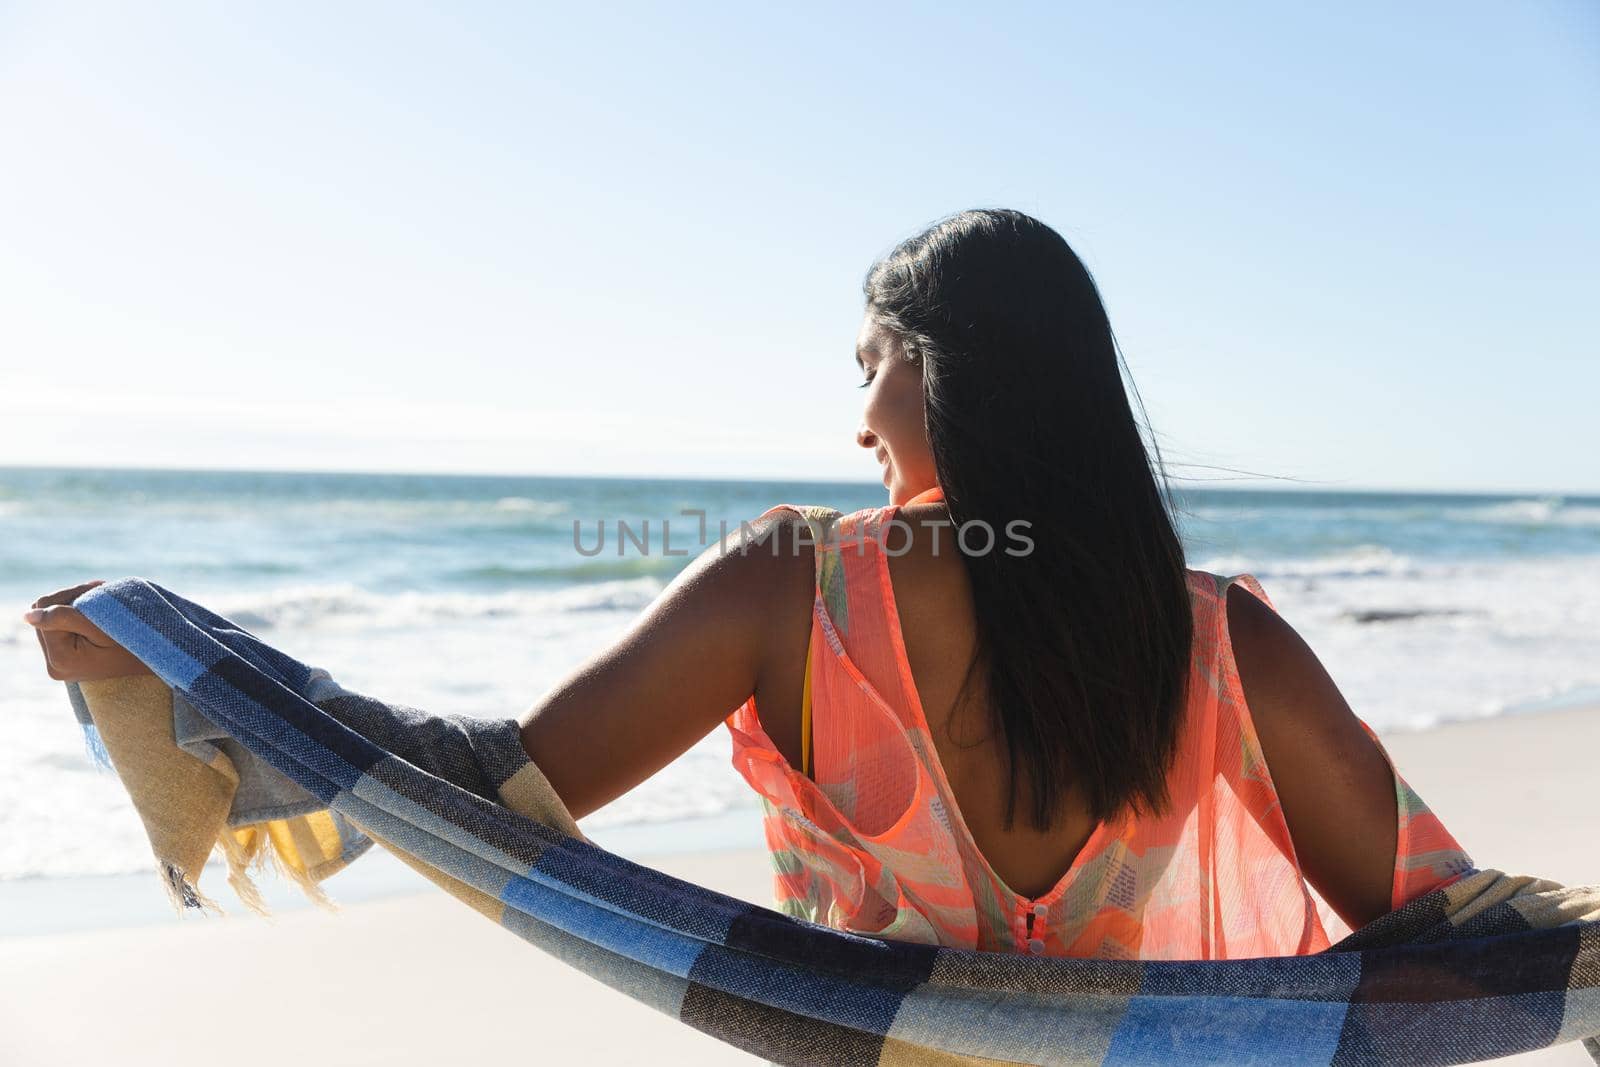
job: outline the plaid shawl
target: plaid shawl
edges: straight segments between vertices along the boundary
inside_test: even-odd
[[[223,618],[149,581],[130,576],[93,588],[74,605],[156,674],[67,685],[94,750],[113,765],[145,821],[163,878],[182,907],[215,908],[195,883],[212,848],[221,846],[240,897],[260,910],[246,868],[269,858],[309,890],[377,842],[468,904],[537,946],[653,1008],[772,1062],[786,1064],[1168,1064],[1172,1063],[1455,1064],[1580,1040],[1600,1063],[1600,886],[1566,888],[1547,880],[1479,869],[1378,919],[1321,953],[1308,956],[1192,962],[1031,957],[872,939],[799,920],[631,862],[588,842],[521,744],[518,721],[431,714],[345,690],[322,671],[276,650]]]

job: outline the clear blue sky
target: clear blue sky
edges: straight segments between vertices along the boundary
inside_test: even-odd
[[[1206,464],[1337,487],[1600,491],[1600,5],[1571,3],[1276,4],[805,5],[754,11],[743,5],[296,4],[0,5],[0,463],[632,474],[877,479],[873,457],[855,447],[859,282],[874,257],[935,218],[967,207],[1014,206],[1056,226],[1095,272],[1138,388],[1175,475],[1270,487]]]

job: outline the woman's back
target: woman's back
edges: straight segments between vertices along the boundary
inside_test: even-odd
[[[974,641],[972,605],[965,569],[947,525],[936,549],[925,521],[944,517],[940,505],[911,506],[897,516],[917,531],[906,550],[906,531],[885,526],[898,508],[867,509],[842,518],[836,543],[819,551],[811,639],[813,774],[800,774],[799,670],[791,698],[764,699],[762,719],[753,698],[728,718],[736,766],[762,797],[778,907],[806,919],[861,933],[963,947],[1060,955],[1160,958],[1218,958],[1316,952],[1331,941],[1297,861],[1237,678],[1226,630],[1226,590],[1232,579],[1189,570],[1195,617],[1194,656],[1179,753],[1169,778],[1174,805],[1166,815],[1096,824],[1076,789],[1048,832],[1035,831],[1022,818],[1002,829],[1008,778],[980,683],[956,704]],[[1395,897],[1405,900],[1468,869],[1472,862],[1395,774],[1399,818]],[[1264,599],[1253,578],[1238,577]],[[781,749],[765,726],[786,738]]]
[[[1008,830],[1002,825],[1010,779],[1004,764],[1004,744],[993,728],[986,686],[972,683],[958,705],[958,698],[977,638],[970,582],[949,526],[948,510],[940,503],[928,503],[897,508],[891,513],[912,529],[909,538],[901,531],[887,534],[889,551],[883,557],[892,585],[882,590],[882,607],[889,620],[888,632],[901,640],[911,680],[904,685],[925,724],[959,810],[978,848],[1007,885],[1024,896],[1040,897],[1059,881],[1094,829],[1087,801],[1075,786],[1050,829],[1041,832],[1019,817]],[[779,704],[774,713],[784,716],[780,729],[786,738],[799,739],[799,702]],[[783,750],[793,767],[801,767],[800,750]],[[1017,811],[1026,813],[1028,805],[1021,801]]]

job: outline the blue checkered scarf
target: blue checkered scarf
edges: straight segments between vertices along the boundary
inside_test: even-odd
[[[171,693],[172,744],[193,758],[231,765],[226,827],[235,833],[265,820],[315,812],[330,819],[326,860],[311,882],[345,865],[375,841],[522,938],[657,1010],[776,1064],[1455,1064],[1580,1040],[1600,1063],[1600,886],[1566,888],[1546,880],[1481,869],[1391,912],[1314,956],[1213,961],[1158,961],[1052,958],[953,949],[869,938],[789,917],[629,861],[586,840],[521,745],[519,722],[433,714],[353,692],[210,611],[142,578],[128,577],[97,586],[74,602],[83,614],[149,666]],[[69,682],[74,707],[91,737],[119,712]],[[183,904],[199,904],[196,870],[166,869]],[[116,768],[138,804],[141,794],[132,762]],[[141,811],[157,843],[159,812]]]

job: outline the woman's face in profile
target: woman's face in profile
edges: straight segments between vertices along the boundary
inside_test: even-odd
[[[899,340],[869,316],[865,316],[856,341],[856,356],[866,396],[861,422],[856,435],[858,444],[872,451],[882,467],[882,477],[892,504],[901,504],[938,483],[925,424],[922,365],[907,361]]]

